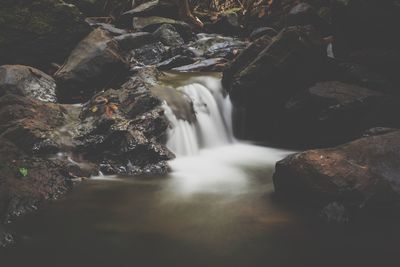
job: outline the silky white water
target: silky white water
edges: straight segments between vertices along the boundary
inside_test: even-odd
[[[186,85],[175,88],[192,101],[194,110],[197,120],[193,122],[183,119],[178,119],[173,110],[165,101],[164,105],[165,113],[170,122],[167,147],[177,155],[176,159],[170,162],[172,169],[171,178],[169,185],[177,196],[184,197],[199,193],[210,193],[236,195],[246,191],[253,178],[261,174],[267,177],[271,176],[276,162],[286,156],[290,152],[271,148],[257,146],[236,140],[233,135],[232,118],[232,105],[229,97],[225,95],[219,78],[212,76],[198,76],[188,80]],[[253,173],[258,170],[257,174]]]
[[[196,122],[178,119],[166,102],[164,105],[165,113],[170,122],[171,126],[168,132],[168,138],[167,147],[178,156],[192,156],[198,154],[200,149],[209,148],[214,148],[220,146],[229,144],[234,142],[232,127],[232,105],[228,96],[224,96],[222,86],[219,78],[210,76],[208,77],[198,77],[189,81],[193,82],[175,89],[187,96],[192,102],[196,118]]]

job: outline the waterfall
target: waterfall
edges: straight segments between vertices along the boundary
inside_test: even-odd
[[[224,95],[223,89],[220,79],[215,77],[210,76],[204,77],[195,78],[190,80],[192,83],[175,88],[180,92],[189,98],[193,105],[193,109],[196,117],[196,121],[190,121],[179,118],[174,114],[173,109],[169,106],[167,102],[164,102],[165,113],[170,122],[171,127],[168,131],[168,140],[167,145],[169,149],[179,156],[197,155],[200,149],[216,147],[229,144],[234,142],[232,127],[232,105],[228,96]]]

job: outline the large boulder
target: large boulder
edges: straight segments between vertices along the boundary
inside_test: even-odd
[[[244,107],[250,107],[256,105],[265,105],[268,101],[275,102],[281,101],[286,99],[294,92],[298,91],[314,83],[320,74],[321,69],[326,60],[326,48],[321,38],[309,27],[289,27],[273,38],[270,44],[265,47],[260,53],[256,54],[254,58],[245,60],[247,64],[239,64],[243,65],[240,70],[235,72],[232,77],[223,78],[231,82],[225,83],[232,100],[237,104]],[[251,54],[245,51],[242,53]],[[248,49],[254,49],[252,46]],[[228,74],[232,75],[229,71]]]
[[[79,159],[69,160],[70,142],[70,137],[61,131],[68,123],[68,112],[66,107],[56,104],[48,103],[14,94],[7,94],[0,97],[0,208],[0,224],[35,208],[36,205],[43,201],[57,198],[71,188],[74,182],[83,177],[89,177],[94,169],[91,164],[81,165],[76,163]]]
[[[62,67],[56,72],[55,77],[59,86],[58,93],[60,101],[65,102],[82,102],[87,100],[97,91],[114,85],[119,83],[121,79],[126,77],[128,66],[119,53],[118,43],[105,31],[101,29],[96,29],[83,40],[78,45],[73,51]]]
[[[363,138],[335,148],[308,151],[290,156],[277,163],[274,178],[275,189],[278,196],[306,205],[313,204],[320,208],[333,203],[337,203],[352,211],[361,209],[365,211],[383,213],[395,215],[400,207],[400,168],[400,131],[395,131],[387,134]]]
[[[0,67],[0,96],[9,93],[35,98],[42,101],[49,102],[57,102],[56,91],[56,84],[53,78],[46,74],[34,68],[26,66],[18,65],[5,65]]]
[[[3,0],[0,4],[0,65],[7,64],[21,64],[47,68],[51,62],[62,62],[77,43],[90,31],[90,27],[85,21],[78,9],[74,5],[69,5],[60,0]]]
[[[326,47],[320,36],[311,27],[290,27],[283,30],[276,36],[272,38],[266,35],[256,40],[239,55],[224,72],[223,83],[237,111],[234,115],[236,133],[240,138],[266,141],[275,135],[280,143],[284,143],[286,138],[283,134],[282,120],[276,116],[283,113],[286,101],[292,96],[306,89],[322,78],[323,69],[327,61]]]

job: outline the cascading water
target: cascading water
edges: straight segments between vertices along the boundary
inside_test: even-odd
[[[196,117],[196,121],[190,121],[178,118],[174,113],[172,108],[165,102],[164,105],[165,113],[171,124],[171,127],[168,132],[168,140],[167,145],[173,152],[179,156],[185,156],[196,155],[200,149],[207,148],[211,148],[229,144],[234,142],[232,127],[232,105],[228,96],[224,95],[220,79],[215,77],[209,76],[207,77],[200,77],[193,79],[193,83],[179,87],[175,89],[182,93],[192,101],[194,113]]]
[[[232,105],[228,96],[224,95],[220,78],[213,76],[195,76],[185,80],[187,84],[176,86],[176,90],[181,93],[180,99],[190,99],[196,119],[191,120],[189,116],[182,116],[180,111],[184,105],[176,105],[176,101],[164,102],[165,113],[170,122],[171,126],[168,132],[168,138],[167,147],[177,155],[176,159],[169,162],[172,169],[170,184],[175,194],[185,196],[190,196],[197,193],[218,193],[239,194],[249,186],[254,171],[260,169],[267,177],[271,176],[275,162],[287,155],[287,151],[264,147],[261,147],[235,140],[233,135],[232,118]],[[170,97],[173,92],[169,91]]]

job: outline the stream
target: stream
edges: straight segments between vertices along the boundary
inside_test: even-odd
[[[275,267],[304,266],[389,266],[397,260],[400,241],[400,233],[392,223],[378,220],[369,223],[327,224],[303,210],[294,210],[274,201],[272,177],[275,163],[292,152],[238,141],[233,136],[231,118],[232,107],[228,98],[224,96],[218,75],[177,76],[170,74],[168,83],[190,100],[197,120],[182,119],[188,114],[179,114],[179,101],[164,101],[164,108],[172,126],[169,130],[167,145],[178,157],[170,162],[172,172],[166,177],[132,177],[98,176],[86,181],[60,201],[46,204],[38,211],[17,220],[11,227],[18,235],[17,246],[0,251],[2,266],[39,266],[43,267],[82,266],[177,266],[218,266],[270,266]]]

